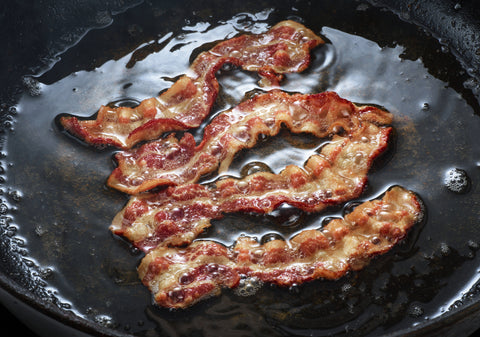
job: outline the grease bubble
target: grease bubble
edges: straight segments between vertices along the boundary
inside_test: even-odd
[[[235,288],[235,293],[236,295],[245,297],[254,295],[258,290],[262,287],[263,283],[261,280],[256,277],[251,277],[249,278],[241,279],[237,288]]]
[[[447,171],[444,178],[444,183],[448,190],[455,193],[460,194],[464,194],[468,192],[470,188],[470,179],[465,170],[454,168]]]

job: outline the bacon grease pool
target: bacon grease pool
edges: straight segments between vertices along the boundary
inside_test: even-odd
[[[102,29],[90,31],[80,42],[65,52],[54,67],[40,76],[26,79],[26,85],[33,89],[23,95],[17,106],[13,129],[8,136],[4,156],[6,194],[4,200],[25,258],[47,274],[40,277],[61,306],[102,325],[141,336],[209,336],[220,333],[225,336],[342,335],[354,331],[359,335],[378,335],[421,324],[459,306],[477,295],[480,261],[477,255],[480,217],[480,151],[478,136],[480,121],[478,102],[462,81],[469,76],[434,38],[390,14],[374,8],[344,4],[343,14],[328,8],[310,8],[302,3],[282,8],[254,6],[249,13],[237,11],[234,6],[220,14],[196,7],[188,17],[179,18],[171,11],[147,2],[115,17],[114,24]],[[255,236],[264,241],[272,237],[288,238],[304,228],[318,228],[331,217],[339,216],[360,201],[380,196],[389,186],[397,184],[419,193],[426,206],[426,217],[400,245],[387,254],[373,260],[368,267],[336,281],[317,281],[284,289],[244,281],[245,289],[224,291],[222,296],[204,301],[187,310],[169,311],[152,305],[150,294],[137,278],[136,267],[142,255],[121,238],[113,237],[108,230],[111,221],[127,200],[127,195],[105,188],[105,181],[114,166],[112,159],[115,149],[93,149],[62,133],[55,123],[55,117],[64,112],[89,117],[103,104],[133,105],[166,89],[187,70],[194,57],[217,41],[247,32],[260,33],[283,19],[298,20],[327,40],[327,44],[316,49],[311,66],[301,74],[287,74],[282,89],[290,92],[313,93],[330,90],[353,102],[381,105],[394,114],[395,141],[388,154],[379,160],[369,177],[369,185],[361,199],[321,214],[307,214],[286,206],[268,215],[231,214],[218,221],[201,237],[231,245],[239,235]],[[239,153],[227,174],[238,177],[259,170],[281,171],[287,164],[301,165],[328,140],[290,133],[284,129],[278,137],[260,139],[255,148]],[[262,90],[256,74],[225,67],[218,74],[221,90],[210,118]],[[469,188],[456,194],[448,185],[449,172],[461,172]],[[194,134],[198,142],[208,119]],[[214,181],[218,176],[210,175],[203,182]],[[128,43],[122,46],[122,35]]]

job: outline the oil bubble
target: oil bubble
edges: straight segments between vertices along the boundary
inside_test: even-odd
[[[343,216],[345,216],[350,213],[353,212],[354,209],[362,203],[358,201],[354,201],[346,203],[343,209]]]
[[[53,276],[53,270],[50,268],[46,268],[44,269],[40,269],[40,270],[39,274],[42,279],[47,279]]]
[[[263,235],[260,241],[260,242],[262,245],[268,242],[276,240],[284,240],[284,239],[280,234],[276,233],[270,233]]]
[[[41,93],[40,83],[35,79],[31,77],[27,76],[26,76],[24,77],[23,78],[23,84],[27,92],[30,96],[39,96]]]
[[[133,108],[137,107],[140,103],[141,102],[136,99],[128,97],[124,97],[126,98],[119,99],[108,103],[107,106],[114,108],[124,107]]]
[[[17,113],[17,108],[13,106],[8,108],[8,113],[12,115],[16,115]]]
[[[113,20],[109,12],[107,11],[100,11],[98,12],[97,12],[94,18],[97,24],[102,25],[100,26],[105,26],[111,23]]]
[[[322,228],[326,226],[332,221],[336,219],[340,219],[337,217],[327,217],[323,218],[321,222],[321,226]]]
[[[10,191],[9,190],[8,195],[12,200],[16,202],[20,202],[22,198],[22,196],[21,192],[17,191]]]
[[[96,315],[94,319],[96,323],[98,323],[103,326],[106,327],[111,328],[115,326],[113,319],[109,316],[105,315]]]
[[[8,213],[8,207],[5,203],[1,203],[0,206],[0,215],[4,215]]]
[[[443,256],[447,256],[450,255],[451,251],[451,249],[446,243],[442,242],[439,247],[441,255]]]
[[[466,89],[473,90],[471,91],[475,94],[478,94],[480,91],[480,84],[477,79],[476,79],[472,77],[468,79],[463,83],[463,84]]]
[[[441,51],[444,53],[448,53],[450,52],[450,48],[448,46],[444,45],[442,46],[441,47]]]
[[[421,317],[424,313],[424,311],[422,307],[416,304],[415,304],[411,306],[410,307],[408,310],[408,314],[412,317],[416,318]]]
[[[236,287],[234,291],[237,296],[247,297],[253,295],[262,287],[263,283],[261,280],[256,277],[251,277],[249,278],[241,279],[238,286]]]
[[[463,304],[464,304],[462,300],[456,300],[448,309],[449,311],[457,309],[463,306]]]
[[[480,246],[479,245],[476,241],[472,240],[469,240],[467,243],[469,248],[473,250],[478,250]]]
[[[368,10],[369,6],[368,4],[361,4],[357,6],[356,10],[359,11],[364,11]]]
[[[463,194],[468,192],[470,188],[470,179],[465,170],[454,168],[447,171],[444,178],[444,183],[448,190],[455,193],[459,194]]]
[[[300,292],[300,288],[298,284],[295,283],[293,284],[289,287],[289,292],[293,294],[299,294]]]
[[[277,208],[273,211],[268,214],[268,218],[277,225],[279,226],[291,228],[295,227],[303,223],[306,215],[304,212],[295,207],[291,206],[287,204],[283,204]]]
[[[12,238],[16,235],[17,229],[17,228],[13,226],[9,226],[4,233],[5,236],[11,238]]]
[[[267,165],[264,163],[255,161],[247,164],[241,170],[241,175],[244,177],[259,172],[272,172],[271,168]]]

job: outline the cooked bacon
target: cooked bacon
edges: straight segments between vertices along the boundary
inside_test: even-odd
[[[217,181],[214,186],[206,186],[198,184],[188,184],[168,187],[156,193],[145,193],[132,197],[123,210],[116,215],[110,229],[116,234],[123,235],[144,251],[148,251],[159,245],[177,245],[188,244],[206,228],[210,226],[210,220],[221,218],[224,213],[247,212],[268,213],[284,203],[288,204],[309,212],[319,211],[331,205],[336,205],[359,196],[363,190],[367,180],[367,174],[373,162],[387,147],[392,129],[388,127],[378,126],[369,122],[363,122],[350,133],[342,136],[335,135],[329,143],[321,148],[321,152],[310,157],[303,169],[294,165],[289,165],[281,173],[260,172],[238,179],[230,178]]]
[[[359,270],[366,266],[374,256],[387,252],[405,236],[410,228],[422,218],[422,210],[420,201],[415,194],[400,187],[393,187],[379,200],[368,201],[358,206],[343,219],[334,219],[321,229],[304,230],[288,241],[276,240],[261,244],[251,237],[240,237],[233,248],[228,248],[214,241],[196,241],[186,248],[160,246],[146,255],[143,259],[138,269],[140,277],[145,285],[151,290],[157,303],[162,306],[172,308],[185,308],[209,296],[218,295],[223,287],[233,288],[238,286],[241,278],[254,278],[264,282],[285,286],[297,285],[317,279],[337,279],[343,276],[350,270]]]
[[[187,74],[174,83],[168,90],[157,97],[144,100],[135,108],[124,107],[112,108],[105,106],[100,107],[96,120],[81,120],[76,117],[61,117],[60,122],[67,131],[93,145],[111,145],[126,149],[141,141],[155,139],[165,132],[175,130],[184,130],[199,126],[209,112],[216,98],[219,88],[215,75],[223,64],[228,63],[239,66],[248,71],[256,71],[263,77],[262,83],[277,86],[285,73],[302,72],[310,62],[310,50],[323,42],[323,40],[301,24],[291,21],[282,21],[265,33],[256,35],[244,35],[221,42],[210,50],[202,53],[194,60]]]
[[[283,123],[294,133],[311,133],[318,137],[326,137],[341,130],[348,132],[359,127],[363,120],[383,125],[392,123],[391,113],[372,106],[359,107],[331,92],[309,95],[294,94],[290,95],[279,90],[275,90],[268,93],[257,96],[240,104],[236,107],[219,115],[205,128],[202,142],[197,147],[192,134],[186,133],[180,141],[172,134],[167,138],[148,143],[137,149],[120,152],[116,155],[118,166],[109,177],[107,185],[130,194],[136,194],[161,185],[177,185],[197,182],[200,177],[217,169],[221,173],[227,169],[236,153],[242,149],[253,147],[259,134],[271,136],[278,134]]]

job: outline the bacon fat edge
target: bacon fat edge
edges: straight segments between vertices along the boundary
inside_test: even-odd
[[[227,169],[236,153],[242,149],[253,147],[259,134],[270,136],[278,134],[283,123],[294,133],[310,133],[320,138],[329,136],[340,131],[351,132],[360,126],[361,122],[369,121],[378,125],[386,125],[392,123],[392,115],[388,112],[372,106],[359,107],[331,92],[308,95],[295,94],[291,95],[275,89],[269,93],[258,95],[219,115],[205,128],[203,139],[197,147],[193,136],[187,132],[180,141],[172,134],[166,138],[150,142],[136,149],[116,153],[118,165],[107,180],[109,186],[130,194],[136,194],[163,185],[177,185],[197,182],[202,175],[210,173],[218,169],[219,174]]]
[[[240,237],[234,247],[228,248],[219,243],[211,241],[196,241],[186,248],[159,246],[144,257],[138,269],[142,282],[151,290],[157,303],[162,306],[172,308],[185,308],[205,298],[220,294],[222,288],[234,288],[238,286],[241,278],[255,278],[263,282],[273,283],[282,286],[290,286],[321,278],[328,279],[337,279],[343,276],[350,270],[358,270],[366,266],[374,256],[387,252],[405,236],[410,228],[422,218],[422,204],[415,194],[400,187],[393,187],[379,200],[368,201],[358,206],[343,219],[334,219],[321,229],[304,230],[288,241],[276,240],[261,244],[251,237]]]
[[[157,97],[144,100],[135,108],[124,107],[112,108],[105,106],[100,107],[96,120],[85,120],[72,116],[59,118],[65,130],[92,145],[111,145],[126,149],[141,141],[155,139],[166,131],[183,130],[199,126],[209,112],[216,99],[219,88],[215,75],[223,64],[228,63],[241,67],[245,70],[258,72],[263,79],[261,83],[277,86],[285,73],[304,71],[310,62],[310,50],[320,44],[324,43],[322,39],[301,24],[288,20],[279,23],[263,34],[253,35],[244,35],[221,42],[210,50],[202,53],[194,60],[187,74],[174,83],[168,90]]]

